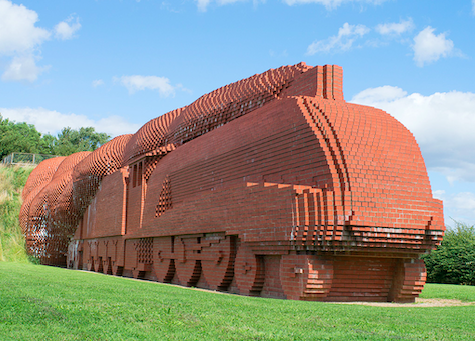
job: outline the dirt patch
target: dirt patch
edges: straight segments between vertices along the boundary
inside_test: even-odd
[[[380,302],[334,302],[337,304],[344,304],[363,305],[385,307],[406,307],[410,308],[417,307],[437,307],[458,306],[462,306],[475,305],[475,302],[463,302],[459,300],[453,299],[435,299],[437,298],[430,299],[420,298],[416,298],[415,303],[402,303]]]

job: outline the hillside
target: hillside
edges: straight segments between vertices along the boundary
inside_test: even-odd
[[[21,205],[21,192],[29,175],[33,169],[32,167],[25,168],[19,167],[6,167],[0,165],[0,261],[7,261],[26,262],[28,258],[25,252],[24,245],[25,241],[20,229],[18,221],[19,212]]]

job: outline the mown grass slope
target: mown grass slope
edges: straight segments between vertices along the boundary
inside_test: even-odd
[[[37,265],[0,262],[0,340],[7,340],[401,340],[475,340],[475,306],[425,307],[409,304],[403,307],[390,307],[351,305],[256,298],[207,292],[156,283]],[[467,301],[475,301],[475,287],[431,284],[422,292],[425,297],[438,297],[460,299]]]
[[[25,242],[19,225],[18,218],[21,205],[21,192],[29,175],[33,168],[31,167],[8,167],[0,165],[0,261],[6,261],[27,262],[27,257],[24,245]]]

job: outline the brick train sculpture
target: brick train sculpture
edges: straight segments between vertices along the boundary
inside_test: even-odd
[[[444,231],[442,203],[433,198],[425,164],[413,135],[389,114],[375,108],[347,103],[343,98],[341,67],[333,65],[311,67],[301,63],[271,70],[223,87],[203,96],[188,106],[167,113],[150,121],[134,134],[116,137],[93,152],[84,152],[44,161],[32,172],[24,189],[20,220],[26,239],[28,252],[47,264],[232,292],[246,295],[320,301],[389,301],[412,302],[425,284],[425,266],[419,256],[440,244]]]

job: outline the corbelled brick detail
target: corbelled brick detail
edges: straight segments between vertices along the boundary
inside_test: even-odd
[[[44,161],[31,175],[25,188],[20,220],[30,252],[46,264],[65,265],[75,268],[258,296],[308,300],[339,301],[413,301],[425,283],[425,269],[419,255],[437,246],[442,239],[444,228],[441,202],[433,198],[423,158],[412,134],[389,114],[374,108],[347,103],[342,96],[342,68],[333,64],[313,67],[301,63],[271,70],[223,87],[203,96],[188,106],[167,113],[146,123],[136,134],[119,136],[92,153],[78,153],[68,157]]]

